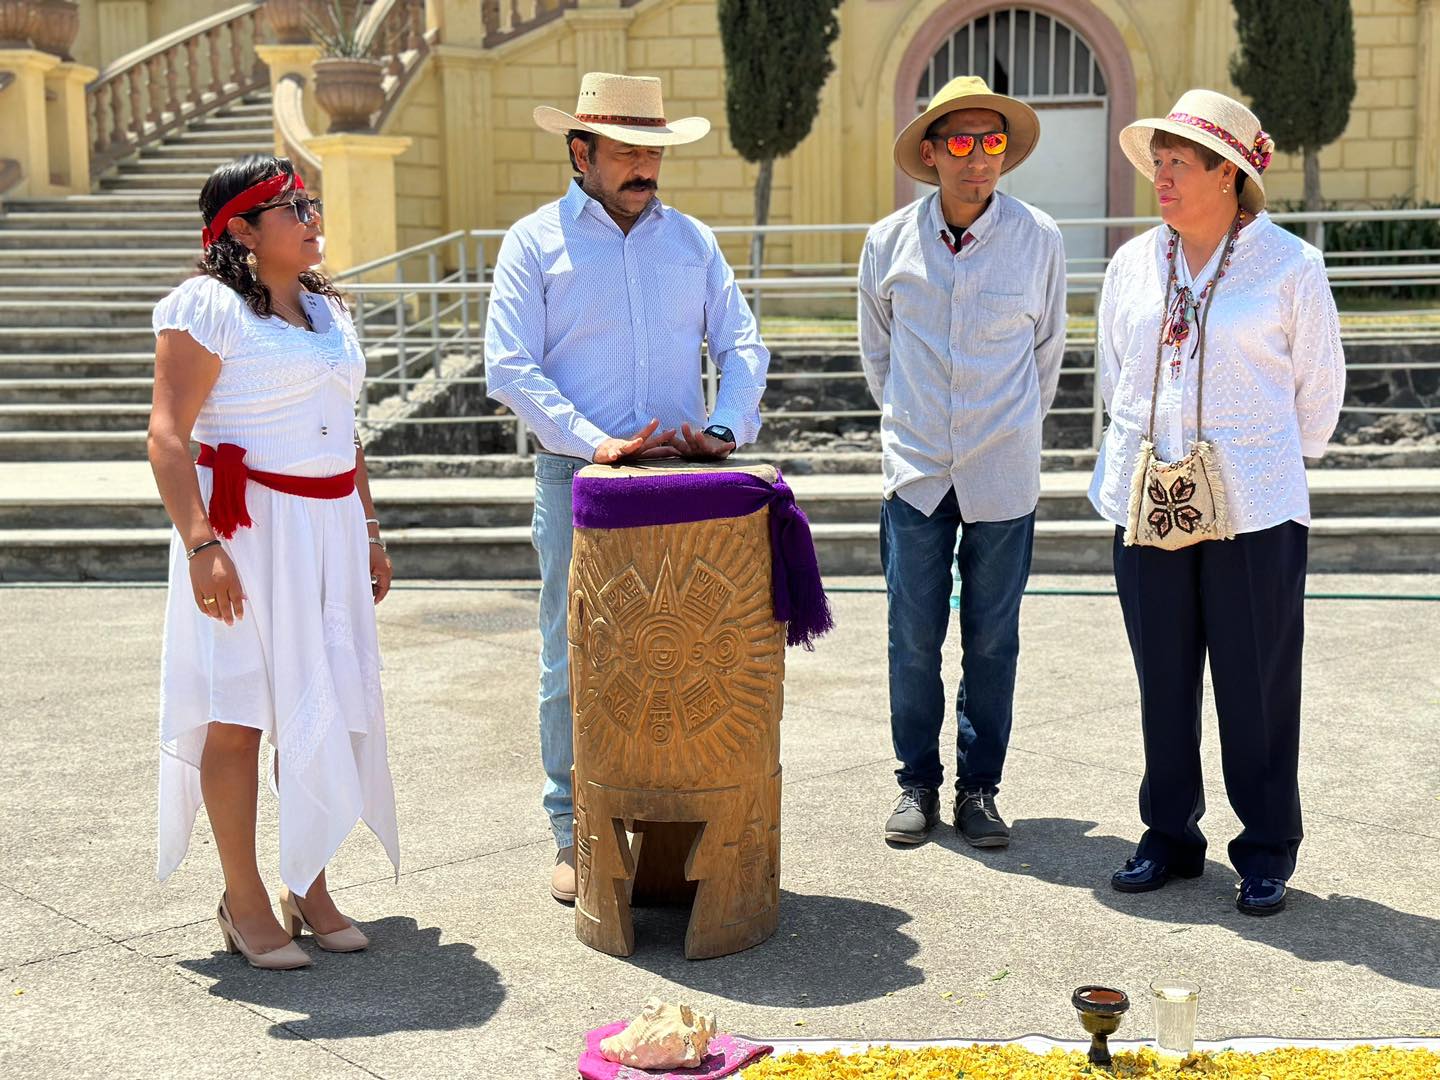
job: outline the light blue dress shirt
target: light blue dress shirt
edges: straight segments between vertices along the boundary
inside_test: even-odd
[[[653,198],[628,234],[573,181],[566,194],[517,222],[503,240],[494,271],[485,342],[487,392],[523,418],[547,451],[588,460],[607,437],[629,437],[657,417],[662,428],[726,426],[740,445],[755,441],[760,426],[759,407],[770,359],[753,316],[709,227]],[[721,374],[715,409],[707,418],[700,360],[702,339]]]

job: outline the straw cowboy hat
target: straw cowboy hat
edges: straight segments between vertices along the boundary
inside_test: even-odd
[[[895,162],[906,174],[917,180],[934,185],[940,184],[935,167],[925,165],[919,151],[927,129],[938,118],[950,112],[965,109],[989,109],[1005,117],[1008,140],[1002,174],[1012,171],[1029,156],[1038,141],[1039,123],[1036,113],[1027,104],[1008,96],[992,93],[984,79],[976,76],[960,76],[947,83],[931,100],[927,108],[901,131],[894,144]]]
[[[660,79],[653,77],[626,76],[599,72],[589,72],[583,78],[574,115],[548,106],[535,107],[533,119],[544,130],[564,135],[573,130],[588,131],[632,145],[647,146],[679,145],[700,140],[710,131],[709,120],[696,116],[667,121],[663,106]]]
[[[1264,208],[1266,199],[1261,176],[1271,161],[1275,146],[1273,139],[1262,130],[1258,118],[1243,104],[1225,95],[1210,90],[1192,89],[1181,96],[1167,117],[1139,120],[1127,126],[1120,134],[1121,149],[1140,173],[1153,182],[1155,172],[1150,146],[1153,131],[1161,130],[1177,135],[1214,151],[1243,171],[1248,178],[1240,197],[1241,207],[1254,215]]]

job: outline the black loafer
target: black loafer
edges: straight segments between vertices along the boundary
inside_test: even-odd
[[[1116,891],[1128,893],[1140,893],[1160,889],[1173,877],[1192,878],[1200,876],[1200,871],[1188,872],[1148,858],[1133,857],[1127,861],[1123,867],[1112,875],[1111,884]]]
[[[1286,907],[1287,883],[1281,879],[1253,876],[1248,876],[1242,879],[1236,901],[1236,906],[1239,911],[1248,915],[1265,916],[1276,914]]]

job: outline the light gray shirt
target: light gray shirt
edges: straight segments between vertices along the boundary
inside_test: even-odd
[[[963,521],[1005,521],[1034,511],[1039,497],[1041,426],[1055,396],[1065,342],[1065,258],[1060,231],[1048,214],[997,191],[988,207],[967,230],[955,255],[940,236],[946,229],[937,191],[877,222],[867,234],[860,262],[858,319],[862,361],[870,392],[880,407],[885,497],[896,495],[928,516],[953,486]]]

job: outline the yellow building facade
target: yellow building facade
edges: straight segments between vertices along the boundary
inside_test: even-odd
[[[1053,144],[1051,165],[1033,159],[1024,168],[1039,178],[1015,191],[1061,216],[1153,214],[1154,199],[1114,145],[1118,130],[1136,117],[1163,114],[1186,88],[1202,85],[1238,95],[1227,74],[1235,37],[1230,0],[1041,0],[1025,4],[969,0],[845,0],[834,66],[812,134],[777,167],[770,215],[776,223],[869,222],[915,198],[916,188],[894,168],[890,148],[895,133],[946,75],[977,73],[1031,101],[1042,112],[1042,145]],[[474,4],[440,0],[430,10],[441,44],[385,127],[385,134],[410,135],[416,143],[397,163],[399,243],[406,246],[452,227],[503,227],[561,192],[570,175],[561,140],[535,129],[530,112],[539,102],[571,107],[580,75],[591,68],[660,76],[670,114],[708,116],[715,127],[702,142],[671,151],[661,174],[665,199],[714,225],[752,222],[754,170],[729,143],[724,107],[724,68],[714,3],[697,0],[584,0],[507,42],[487,46]],[[1355,0],[1357,92],[1344,136],[1321,155],[1326,198],[1376,204],[1407,197],[1440,202],[1440,0]],[[823,266],[853,257],[854,238],[815,236],[773,242],[776,262]],[[1303,183],[1300,159],[1279,154],[1266,179],[1273,200],[1299,199]],[[1045,198],[1056,177],[1085,177],[1089,203]],[[1087,57],[1092,67],[1088,84],[1080,67]]]
[[[1136,117],[1164,114],[1184,89],[1200,85],[1239,95],[1228,79],[1228,61],[1236,46],[1231,0],[1036,0],[1027,4],[984,0],[844,0],[834,66],[812,133],[795,153],[777,163],[771,206],[773,223],[872,222],[914,198],[918,190],[892,164],[892,138],[935,87],[956,74],[982,74],[997,88],[1030,100],[1042,117],[1041,149],[1012,176],[1011,190],[1061,218],[1154,213],[1153,197],[1116,148],[1117,131]],[[562,192],[571,174],[561,139],[536,129],[530,114],[537,103],[572,108],[580,76],[590,69],[661,77],[668,113],[709,117],[714,126],[705,140],[669,152],[660,177],[664,199],[714,225],[752,222],[754,170],[731,147],[724,107],[724,68],[714,0],[426,0],[429,51],[387,112],[379,133],[411,140],[395,163],[396,245],[403,247],[461,228],[501,228]],[[1382,206],[1401,198],[1440,202],[1440,0],[1354,0],[1357,92],[1344,136],[1320,155],[1326,198]],[[78,59],[100,68],[147,35],[154,39],[228,7],[213,0],[83,0]],[[812,235],[772,240],[766,261],[823,268],[853,259],[858,237]],[[1278,155],[1266,179],[1272,200],[1299,199],[1303,175],[1298,157]]]

